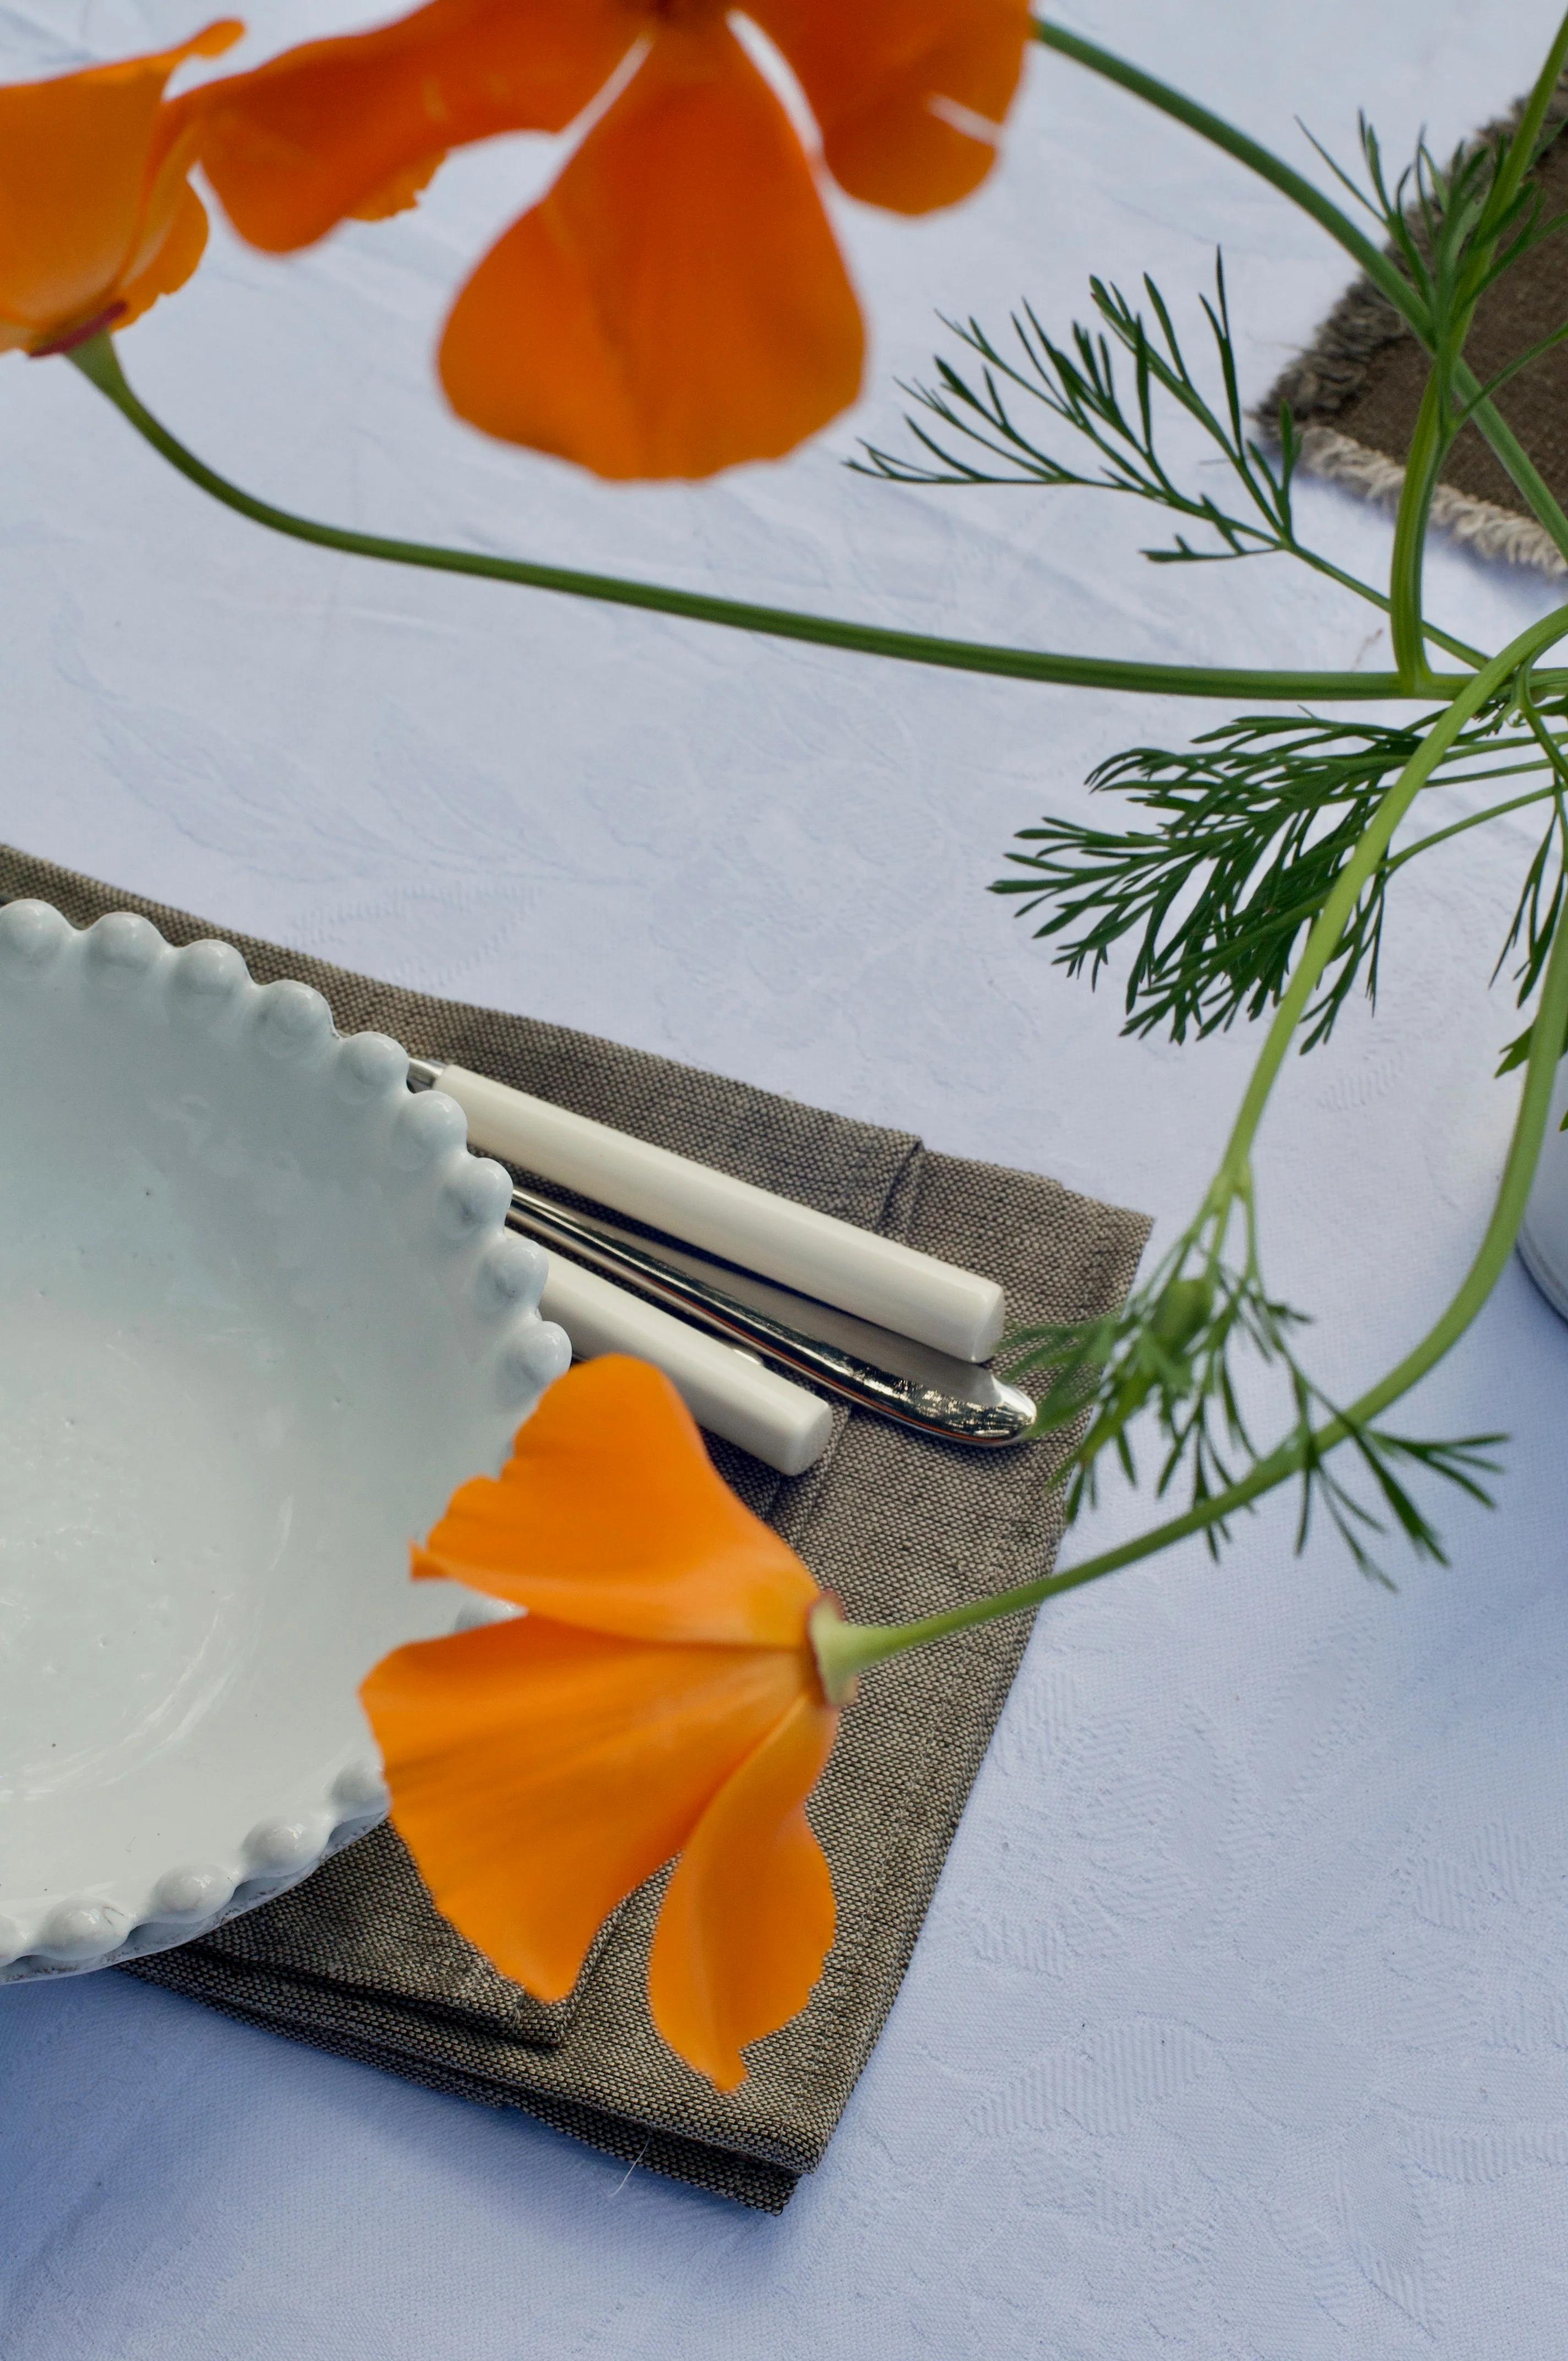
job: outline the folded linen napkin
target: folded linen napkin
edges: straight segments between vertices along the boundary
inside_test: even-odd
[[[662,2045],[649,2025],[642,1982],[658,1881],[620,1909],[570,2001],[546,2010],[500,1976],[436,1914],[395,1834],[386,1826],[334,1855],[301,1886],[187,1946],[129,1964],[127,1971],[299,2040],[489,2104],[518,2107],[611,2154],[764,2210],[782,2210],[799,2175],[816,2166],[891,2006],[965,1801],[1027,1637],[1027,1618],[1012,1618],[878,1669],[850,1713],[810,1810],[833,1870],[840,1928],[821,1982],[803,2015],[750,2052],[751,2076],[736,2093],[718,2094]],[[565,1028],[408,992],[241,935],[229,935],[259,980],[298,976],[325,994],[341,1030],[384,1030],[419,1054],[467,1066],[1003,1281],[1014,1323],[1084,1317],[1117,1306],[1130,1285],[1149,1224],[1035,1176],[927,1152],[914,1137],[840,1117]],[[859,1413],[840,1415],[829,1455],[800,1478],[784,1479],[721,1442],[709,1446],[728,1479],[861,1620],[902,1620],[1047,1570],[1060,1530],[1047,1449],[973,1454]],[[43,896],[83,926],[110,909],[137,908],[180,944],[225,930],[0,847],[0,897]]]
[[[1426,354],[1387,297],[1363,276],[1354,282],[1319,329],[1309,349],[1287,368],[1256,414],[1261,427],[1274,432],[1281,401],[1288,401],[1303,433],[1302,466],[1372,500],[1396,504],[1427,375]],[[1435,523],[1480,553],[1561,575],[1568,565],[1475,427],[1463,428],[1446,460],[1432,512]],[[1568,304],[1568,246],[1561,234],[1544,239],[1481,299],[1466,354],[1484,383],[1562,325]],[[1568,504],[1568,345],[1560,345],[1529,363],[1496,397],[1499,412],[1525,445],[1558,501]],[[1543,223],[1568,212],[1568,138],[1565,135],[1548,148],[1536,174]],[[1567,76],[1548,112],[1548,126],[1557,129],[1568,116]],[[1514,126],[1519,108],[1477,136],[1482,140]]]

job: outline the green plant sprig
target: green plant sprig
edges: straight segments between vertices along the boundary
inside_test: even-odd
[[[1142,552],[1152,563],[1209,563],[1277,555],[1290,555],[1387,614],[1391,599],[1299,540],[1291,497],[1300,442],[1288,408],[1281,412],[1277,459],[1248,432],[1222,258],[1216,258],[1214,295],[1201,298],[1220,382],[1217,401],[1208,394],[1189,359],[1162,291],[1150,277],[1143,280],[1156,331],[1117,287],[1091,278],[1090,293],[1100,327],[1073,324],[1068,347],[1053,342],[1027,303],[1011,318],[1016,358],[1006,356],[977,320],[944,323],[982,364],[976,382],[938,355],[936,383],[901,386],[940,431],[906,413],[905,423],[922,456],[911,457],[867,442],[853,471],[900,483],[945,487],[1000,486],[1103,490],[1143,500],[1207,531],[1212,545],[1197,548],[1179,532],[1171,544]],[[1240,500],[1225,508],[1209,492],[1182,488],[1161,455],[1156,397],[1196,424],[1208,445],[1224,460]],[[1088,448],[1077,466],[1048,449],[1025,430],[1013,396],[1039,405]],[[1424,636],[1469,664],[1484,662],[1481,652],[1428,622]],[[1132,393],[1124,400],[1114,361],[1119,352],[1131,367]]]
[[[1481,142],[1461,150],[1447,172],[1440,170],[1423,141],[1413,164],[1389,191],[1376,135],[1363,116],[1360,137],[1372,194],[1366,200],[1424,304],[1429,320],[1432,364],[1412,437],[1396,522],[1391,588],[1392,631],[1396,663],[1414,686],[1425,673],[1424,636],[1421,630],[1421,578],[1430,515],[1442,468],[1458,432],[1512,373],[1508,369],[1465,400],[1455,382],[1480,297],[1538,245],[1563,226],[1563,215],[1542,223],[1539,191],[1528,188],[1512,171],[1515,139]],[[1541,341],[1541,351],[1558,340],[1556,335]]]
[[[1261,1279],[1253,1206],[1252,1156],[1259,1125],[1285,1060],[1407,814],[1481,717],[1516,710],[1543,650],[1568,632],[1568,606],[1522,633],[1419,735],[1395,776],[1380,788],[1317,912],[1281,992],[1260,1057],[1237,1114],[1223,1158],[1189,1229],[1145,1290],[1110,1332],[1102,1323],[1021,1342],[1026,1362],[1052,1372],[1040,1418],[1054,1429],[1084,1416],[1089,1429],[1073,1460],[1069,1492],[1073,1505],[1091,1495],[1091,1471],[1096,1456],[1113,1444],[1129,1474],[1135,1471],[1126,1434],[1128,1418],[1150,1401],[1167,1443],[1158,1489],[1168,1490],[1179,1467],[1191,1471],[1191,1514],[1210,1507],[1204,1528],[1215,1542],[1224,1537],[1228,1516],[1213,1504],[1235,1498],[1249,1478],[1239,1477],[1229,1463],[1238,1451],[1257,1464],[1272,1464],[1280,1455],[1302,1482],[1301,1537],[1320,1499],[1360,1562],[1371,1565],[1357,1528],[1376,1526],[1376,1511],[1364,1509],[1325,1467],[1317,1419],[1329,1408],[1323,1433],[1351,1442],[1387,1508],[1418,1550],[1438,1554],[1436,1534],[1410,1498],[1398,1474],[1399,1462],[1419,1466],[1476,1493],[1482,1452],[1491,1438],[1419,1442],[1386,1433],[1362,1410],[1333,1411],[1299,1364],[1288,1339],[1300,1316],[1269,1297]],[[1239,1390],[1229,1356],[1239,1343],[1279,1367],[1288,1380],[1296,1412],[1291,1433],[1266,1462],[1259,1460],[1239,1409]],[[1230,1254],[1230,1238],[1238,1217],[1244,1236],[1239,1263]],[[1547,955],[1549,971],[1568,931],[1559,928]]]
[[[1340,244],[1404,318],[1431,354],[1438,335],[1425,302],[1402,269],[1327,193],[1251,137],[1164,82],[1059,25],[1036,17],[1032,27],[1036,40],[1120,87],[1197,134],[1274,187]],[[1568,558],[1568,516],[1462,357],[1451,366],[1451,390],[1462,402],[1474,403],[1474,422],[1560,552]],[[1496,191],[1499,207],[1509,202],[1539,154],[1549,106],[1568,59],[1568,18],[1566,14],[1545,57],[1504,159]]]
[[[1236,1363],[1240,1355],[1283,1376],[1291,1405],[1300,1491],[1297,1544],[1304,1547],[1316,1509],[1324,1511],[1363,1572],[1387,1583],[1370,1544],[1388,1516],[1418,1554],[1443,1562],[1441,1538],[1402,1480],[1406,1463],[1447,1479],[1489,1505],[1478,1477],[1497,1467],[1485,1455],[1497,1434],[1428,1443],[1396,1434],[1336,1406],[1309,1376],[1291,1341],[1307,1316],[1268,1292],[1261,1268],[1250,1170],[1222,1204],[1209,1206],[1120,1312],[1080,1326],[1053,1325],[1018,1332],[1010,1341],[1009,1374],[1047,1373],[1035,1431],[1044,1436],[1088,1422],[1066,1476],[1068,1523],[1097,1501],[1100,1462],[1112,1450],[1130,1483],[1139,1481],[1132,1422],[1152,1416],[1162,1443],[1155,1496],[1163,1499],[1184,1475],[1193,1509],[1226,1499],[1243,1467],[1262,1458],[1242,1404]],[[1333,1422],[1374,1488],[1370,1507],[1343,1479],[1331,1452],[1319,1446],[1319,1426]],[[1231,1535],[1223,1505],[1203,1535],[1212,1555]],[[1228,1255],[1231,1232],[1240,1227],[1240,1258]]]
[[[1331,1454],[1351,1442],[1370,1469],[1383,1504],[1420,1550],[1437,1547],[1435,1534],[1419,1510],[1406,1525],[1401,1464],[1446,1477],[1475,1498],[1487,1498],[1479,1480],[1500,1437],[1478,1436],[1434,1444],[1392,1434],[1376,1422],[1448,1353],[1486,1301],[1514,1246],[1544,1135],[1562,1041],[1568,1037],[1568,928],[1559,927],[1549,950],[1518,1113],[1491,1217],[1469,1271],[1439,1320],[1393,1369],[1344,1409],[1312,1422],[1313,1389],[1282,1440],[1220,1489],[1200,1476],[1181,1513],[1071,1567],[900,1626],[839,1625],[817,1641],[824,1675],[836,1694],[876,1664],[1006,1614],[1027,1610],[1199,1534],[1222,1538],[1239,1511],[1287,1481],[1302,1480],[1301,1534],[1315,1499],[1323,1503],[1372,1570],[1361,1532],[1379,1524],[1378,1513],[1340,1488],[1326,1494],[1319,1473]],[[1173,1412],[1188,1386],[1204,1385],[1224,1413],[1225,1399],[1202,1347],[1214,1316],[1207,1257],[1235,1207],[1250,1200],[1252,1148],[1292,1038],[1368,876],[1383,858],[1402,818],[1476,713],[1505,698],[1553,641],[1568,633],[1568,606],[1522,633],[1437,718],[1384,797],[1316,921],[1269,1029],[1213,1180],[1197,1216],[1159,1274],[1159,1292],[1139,1326],[1146,1339],[1165,1308],[1167,1351],[1162,1364],[1146,1342],[1143,1367],[1153,1373],[1135,1411],[1155,1392],[1168,1394]],[[1088,1327],[1058,1332],[1056,1365],[1067,1372],[1056,1409],[1089,1425],[1067,1474],[1069,1484],[1085,1469],[1085,1455],[1121,1443],[1115,1392],[1130,1375],[1127,1352],[1095,1354]],[[1200,1291],[1172,1296],[1178,1282]]]
[[[1163,1028],[1176,1043],[1265,1015],[1282,997],[1298,948],[1359,842],[1382,794],[1420,744],[1424,727],[1343,722],[1313,716],[1243,716],[1199,737],[1185,750],[1135,747],[1098,765],[1089,783],[1096,794],[1119,794],[1157,822],[1151,828],[1109,828],[1056,817],[1019,831],[1016,842],[1034,848],[1006,856],[1018,873],[997,880],[991,890],[1015,900],[1020,916],[1040,916],[1035,935],[1056,943],[1055,963],[1096,982],[1120,945],[1133,946],[1125,984],[1126,1032],[1140,1036]],[[1548,784],[1454,822],[1387,858],[1373,871],[1330,961],[1322,992],[1305,1015],[1304,1051],[1326,1039],[1357,983],[1375,1002],[1388,884],[1416,854],[1487,819],[1555,795],[1549,750],[1563,749],[1537,714],[1541,733],[1508,731],[1502,703],[1461,732],[1423,791],[1543,775]],[[1546,944],[1539,923],[1531,928],[1532,962],[1520,986],[1527,995],[1536,983]]]

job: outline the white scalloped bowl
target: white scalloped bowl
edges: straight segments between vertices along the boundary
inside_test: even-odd
[[[385,1811],[378,1758],[355,1692],[367,1669],[391,1647],[474,1620],[477,1604],[448,1586],[410,1584],[407,1543],[436,1520],[455,1483],[499,1466],[516,1425],[570,1357],[565,1337],[536,1312],[544,1257],[502,1228],[510,1183],[501,1166],[468,1154],[462,1112],[440,1093],[410,1094],[405,1052],[384,1036],[338,1037],[323,997],[299,983],[256,985],[233,948],[212,941],[174,951],[144,918],[119,913],[80,934],[46,904],[0,909],[0,1982],[100,1966],[179,1942],[282,1890]]]

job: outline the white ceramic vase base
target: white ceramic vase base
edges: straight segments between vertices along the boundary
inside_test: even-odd
[[[1568,1062],[1560,1065],[1541,1158],[1518,1241],[1519,1257],[1539,1290],[1559,1313],[1568,1319],[1568,1136],[1561,1127],[1568,1104]]]

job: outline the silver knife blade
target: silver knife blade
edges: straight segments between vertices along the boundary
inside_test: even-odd
[[[986,1367],[947,1356],[663,1236],[651,1237],[600,1216],[565,1208],[536,1191],[517,1188],[508,1224],[731,1343],[754,1352],[864,1409],[929,1434],[975,1447],[1002,1448],[1023,1441],[1034,1417],[1034,1401]]]

